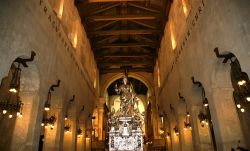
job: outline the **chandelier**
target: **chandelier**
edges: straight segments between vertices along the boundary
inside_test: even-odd
[[[13,118],[16,114],[16,117],[22,118],[23,115],[22,114],[23,104],[19,96],[20,85],[20,81],[21,71],[20,64],[19,62],[16,68],[15,64],[12,64],[11,69],[11,80],[9,86],[9,93],[5,93],[7,94],[7,97],[3,98],[3,101],[0,101],[0,109],[1,109],[3,114],[6,115],[7,113],[9,118]]]
[[[79,128],[77,130],[77,137],[79,138],[83,136],[82,134],[82,130],[83,129]]]
[[[28,67],[27,62],[29,62],[33,61],[36,54],[36,53],[32,51],[31,54],[30,58],[21,58],[19,57],[15,59],[14,63],[12,63],[10,70],[11,75],[10,73],[11,79],[9,85],[8,90],[5,94],[4,92],[4,96],[0,102],[0,109],[4,115],[8,114],[8,117],[11,118],[16,117],[14,116],[21,118],[23,117],[23,112],[22,114],[23,109],[23,105],[24,105],[21,100],[19,95],[20,89],[21,68],[20,65],[22,64],[23,67]]]
[[[51,92],[55,90],[54,89],[60,86],[60,79],[59,81],[58,79],[57,84],[55,84],[51,85],[48,92],[47,99],[44,106],[44,113],[41,125],[43,128],[44,126],[46,130],[47,129],[49,125],[52,131],[54,128],[54,126],[56,121],[56,117],[57,116],[53,115],[49,117],[47,117],[47,115],[50,110],[51,96]]]
[[[54,129],[54,125],[56,121],[56,119],[55,115],[50,116],[52,117],[47,118],[43,118],[41,125],[43,128],[43,126],[47,129],[48,127],[49,125],[52,131]]]
[[[75,98],[75,95],[73,95],[72,99],[69,100],[67,105],[66,106],[66,114],[64,118],[65,123],[64,130],[66,134],[71,134],[72,132],[71,131],[71,127],[68,120],[69,116],[68,118],[68,109],[71,102],[74,102]]]

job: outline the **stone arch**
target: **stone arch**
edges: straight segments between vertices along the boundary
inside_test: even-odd
[[[12,136],[9,147],[11,147],[6,150],[25,150],[33,147],[31,146],[35,144],[34,138],[35,140],[35,133],[36,133],[34,128],[36,124],[37,112],[40,102],[39,92],[40,86],[40,79],[39,72],[38,70],[36,61],[32,61],[34,62],[27,62],[28,67],[26,68],[21,65],[20,88],[18,94],[19,97],[23,104],[22,114],[22,118],[18,118],[13,116],[13,120],[15,121],[12,126],[13,126],[13,131],[11,135]],[[7,58],[6,62],[8,62],[5,66],[10,69],[10,67],[14,65],[16,66],[17,64],[14,60],[19,57],[22,58],[30,58],[30,52],[26,52],[28,53],[19,53],[19,55],[16,54],[9,58]],[[15,144],[16,145],[11,145],[11,144]]]
[[[134,78],[140,81],[146,85],[148,89],[148,92],[149,96],[154,95],[154,90],[152,85],[148,79],[147,79],[143,76],[139,74],[135,73],[130,73],[129,72],[128,77],[130,77]],[[123,77],[124,74],[122,73],[118,73],[120,74],[117,74],[108,78],[105,82],[102,88],[101,89],[100,94],[102,97],[106,97],[106,91],[110,84],[114,82],[116,80]]]
[[[246,72],[242,71],[240,63],[238,59],[237,58],[231,62],[231,71],[230,76],[231,74],[231,79],[232,85],[234,89],[233,94],[233,98],[235,103],[235,107],[237,111],[240,122],[240,125],[242,129],[245,140],[245,142],[248,148],[250,148],[250,141],[248,141],[248,137],[250,134],[250,127],[249,129],[250,123],[249,111],[250,109],[250,99],[249,101],[250,95],[250,83],[249,78]],[[246,83],[241,83],[243,81]]]
[[[191,105],[190,111],[191,113],[191,118],[192,134],[193,148],[196,150],[216,150],[216,142],[213,136],[214,136],[214,130],[211,118],[210,106],[204,106],[205,101],[207,97],[206,90],[203,86],[204,83],[197,81],[193,76],[192,78],[192,85],[193,83],[192,92],[192,99],[195,103]]]
[[[44,107],[46,99],[45,98],[43,103],[42,101],[42,111],[40,112],[43,117],[48,119],[54,116],[56,119],[53,125],[54,127],[55,128],[51,128],[50,124],[48,122],[47,129],[43,126],[40,131],[40,139],[39,144],[40,142],[40,147],[44,150],[51,150],[49,149],[56,150],[62,150],[64,126],[64,117],[65,115],[64,104],[67,93],[66,91],[65,93],[65,87],[64,83],[57,77],[47,86],[46,90],[47,90],[46,96],[48,95],[49,89],[51,93],[50,108],[50,110],[45,112]],[[54,86],[54,91],[50,89],[53,84]],[[42,120],[38,122],[39,126],[41,124]],[[43,142],[41,145],[41,139],[43,136]],[[59,79],[60,80],[60,84],[59,81]]]
[[[244,141],[241,128],[240,127],[240,123],[239,118],[237,114],[233,97],[233,88],[231,80],[230,71],[231,73],[231,68],[229,63],[224,63],[223,64],[221,60],[218,60],[214,65],[216,66],[215,67],[212,72],[211,81],[211,88],[207,96],[208,96],[209,105],[211,112],[215,134],[216,144],[217,142],[217,150],[230,150],[234,147],[235,149],[238,144],[238,140],[243,140],[244,143]],[[227,129],[231,129],[229,130],[225,130],[225,126]]]

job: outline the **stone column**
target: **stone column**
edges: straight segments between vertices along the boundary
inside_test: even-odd
[[[244,146],[244,141],[241,128],[240,123],[236,109],[232,94],[233,94],[233,89],[231,88],[213,87],[211,97],[208,97],[210,109],[214,126],[215,135],[216,139],[217,145],[218,150],[222,151],[226,151],[231,150],[232,147],[236,147],[237,145],[238,140],[242,140],[241,141]]]
[[[63,119],[64,121],[63,115],[61,111],[62,109],[60,108],[56,108],[58,109],[51,109],[51,111],[49,111],[47,118],[48,118],[53,115],[56,117],[56,121],[54,125],[54,129],[51,129],[49,125],[48,124],[48,128],[45,131],[44,151],[60,151],[60,147],[62,144],[60,143],[62,138],[62,125],[60,124],[64,123]]]
[[[202,104],[199,105],[201,106],[192,106],[191,111],[191,115],[192,133],[193,139],[194,151],[200,151],[204,150],[209,151],[214,151],[213,146],[211,138],[210,129],[209,131],[209,126],[205,125],[202,128],[200,121],[198,117],[199,114],[202,109]]]
[[[85,124],[86,128],[85,133],[86,133],[85,144],[85,151],[91,151],[91,146],[92,148],[91,144],[92,146],[91,138],[92,140],[92,130],[91,132],[92,124],[92,118],[88,118],[86,121],[86,126]]]
[[[81,121],[77,127],[76,128],[76,136],[75,134],[77,141],[77,151],[81,151],[85,150],[85,143],[86,145],[85,138],[85,121]],[[77,132],[78,128],[81,128],[82,132],[82,136],[81,137],[77,137]]]
[[[38,99],[37,95],[34,95],[34,93],[26,93],[21,95],[24,102],[23,111],[22,115],[23,114],[22,118],[18,118],[18,116],[16,119],[14,131],[12,135],[11,147],[11,151],[21,150],[30,151],[31,151],[38,147],[38,144],[39,140],[35,139],[35,134],[34,136],[35,130],[35,129],[37,126],[37,115],[39,111],[38,110],[39,106],[38,101],[35,101],[35,99]],[[38,124],[39,130],[41,129],[40,123]],[[17,115],[12,115],[15,116]]]
[[[104,111],[103,107],[99,107],[101,108],[98,108],[98,139],[99,141],[103,140],[103,115]]]
[[[186,116],[185,112],[182,111],[181,113],[177,113],[178,119],[179,136],[180,147],[182,151],[193,151],[192,136],[192,130],[189,129],[185,130],[184,129],[184,121],[186,120]]]
[[[82,132],[83,134],[82,139],[83,143],[82,141],[83,145],[82,144],[83,151],[87,150],[86,149],[86,125],[84,120],[82,130],[83,130]]]
[[[103,140],[103,118],[104,114],[103,116],[104,112],[104,104],[106,101],[106,99],[104,98],[99,98],[98,109],[97,108],[98,112],[98,139],[99,141]]]
[[[63,150],[64,151],[73,151],[71,150],[75,151],[76,149],[76,128],[77,130],[76,126],[77,120],[74,118],[70,116],[69,117],[69,122],[67,122],[70,126],[71,133],[66,134],[65,132],[64,135]]]
[[[176,118],[178,118],[174,115],[172,114],[168,117],[170,117],[170,129],[171,145],[172,148],[170,149],[173,151],[181,151],[180,142],[180,137],[179,135],[175,135],[174,130],[173,130],[175,126],[177,126],[179,130],[179,124],[180,123],[176,122]]]
[[[158,123],[159,120],[157,119],[159,119],[157,107],[156,103],[155,96],[151,96],[148,98],[152,101],[150,101],[152,106],[152,120],[151,118],[153,125],[154,140],[155,139],[159,139],[160,137]]]

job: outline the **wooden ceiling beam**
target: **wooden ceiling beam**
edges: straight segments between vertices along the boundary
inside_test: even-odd
[[[128,6],[130,6],[141,9],[151,12],[160,14],[161,12],[158,10],[152,8],[146,7],[145,6],[133,3],[128,3]]]
[[[160,17],[159,15],[112,15],[106,16],[108,15],[104,16],[105,15],[101,16],[90,16],[86,18],[93,20],[94,21],[106,21],[121,20],[152,20],[156,19]]]
[[[153,49],[148,49],[144,47],[139,47],[138,49],[146,52],[153,53],[156,51]],[[155,48],[156,50],[156,47]]]
[[[156,41],[152,39],[144,36],[142,35],[137,35],[139,34],[135,35],[136,37],[147,42],[153,42]],[[134,38],[135,40],[137,39],[135,38]]]
[[[114,4],[108,5],[104,7],[99,7],[93,11],[89,12],[90,15],[95,15],[99,13],[103,12],[116,7],[122,5],[120,3],[116,3]]]
[[[115,35],[144,35],[159,34],[160,32],[160,30],[142,30],[138,29],[140,30],[106,30],[90,32],[89,33],[90,36],[100,36]]]
[[[147,0],[88,0],[89,3],[101,3],[104,2],[102,3],[109,2],[144,2]]]
[[[137,42],[131,43],[127,42],[129,43],[116,43],[108,44],[110,43],[102,44],[97,44],[92,47],[99,49],[102,48],[120,48],[124,47],[122,48],[137,47],[151,47],[155,48],[158,47],[158,43],[154,42],[153,43],[151,42]]]
[[[157,29],[157,27],[143,22],[135,20],[128,20],[131,22],[145,27],[153,29]]]
[[[108,40],[113,40],[117,39],[117,36],[109,36],[104,38],[103,38],[100,40],[94,40],[95,42],[93,43],[98,44],[99,44],[103,43]]]
[[[94,28],[94,30],[100,30],[108,26],[116,23],[117,22],[119,21],[115,20],[113,21],[111,21],[106,23]]]

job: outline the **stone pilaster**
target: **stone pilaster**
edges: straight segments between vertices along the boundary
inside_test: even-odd
[[[85,125],[85,121],[81,121],[77,127],[76,128],[76,133],[77,145],[76,149],[77,147],[77,151],[81,151],[85,150],[86,145],[85,138],[85,128],[86,130]],[[81,137],[77,137],[77,132],[78,128],[81,128],[82,132],[82,136]]]
[[[97,113],[98,111],[98,139],[99,141],[103,140],[103,123],[104,105],[106,101],[106,99],[104,98],[99,98],[98,106],[97,111],[98,109]]]
[[[209,100],[209,104],[212,117],[217,145],[218,150],[225,151],[231,150],[232,147],[236,147],[239,139],[240,141],[241,139],[242,145],[244,145],[244,141],[239,119],[236,109],[234,101],[232,96],[233,92],[233,88],[223,88],[219,87],[217,88],[213,88],[213,91],[211,96],[211,100]]]
[[[152,120],[151,118],[153,125],[153,129],[154,139],[159,139],[160,137],[159,131],[160,129],[158,126],[159,117],[158,112],[157,106],[156,104],[156,100],[155,96],[151,96],[149,97],[152,107]]]
[[[62,138],[62,136],[63,134],[61,133],[62,129],[62,125],[60,125],[64,123],[63,119],[64,121],[63,115],[61,111],[63,109],[58,108],[56,109],[51,109],[51,111],[49,111],[47,118],[48,118],[53,115],[56,117],[56,121],[52,130],[49,125],[48,123],[48,127],[45,131],[44,149],[44,151],[60,151],[60,147],[62,144],[60,143]]]

